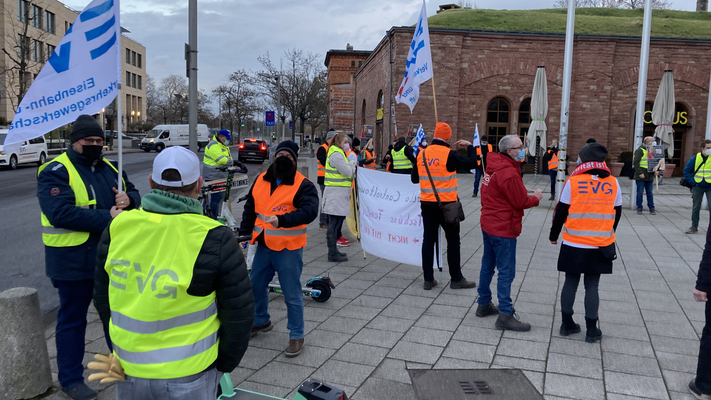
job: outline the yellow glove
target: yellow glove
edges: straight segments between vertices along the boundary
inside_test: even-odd
[[[87,368],[93,370],[99,370],[104,372],[93,373],[88,377],[88,381],[100,380],[101,384],[121,381],[125,381],[125,375],[119,360],[112,354],[108,356],[97,354],[93,357],[98,361],[88,363]]]

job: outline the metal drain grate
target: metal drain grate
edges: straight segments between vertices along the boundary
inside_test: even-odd
[[[493,393],[492,389],[489,386],[486,381],[472,381],[474,382],[466,381],[459,381],[459,384],[464,393],[464,394],[479,395],[492,395]]]

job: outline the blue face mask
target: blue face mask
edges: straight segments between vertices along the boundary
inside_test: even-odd
[[[523,160],[525,156],[525,149],[520,149],[522,150],[519,150],[518,154],[515,158],[515,160],[519,162]]]

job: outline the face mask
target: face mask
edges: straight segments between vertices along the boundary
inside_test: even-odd
[[[97,160],[101,157],[103,146],[99,145],[82,145],[82,154],[90,160]]]
[[[277,178],[282,179],[286,178],[291,176],[294,170],[294,163],[289,157],[285,156],[278,156],[275,161],[276,174]]]
[[[517,155],[515,158],[515,160],[519,162],[523,160],[525,156],[525,149],[520,149],[522,150],[519,150]]]
[[[710,156],[711,156],[711,149],[705,149],[703,153],[705,154],[703,155]]]
[[[343,149],[346,152],[350,151],[351,149],[349,144],[344,144]]]

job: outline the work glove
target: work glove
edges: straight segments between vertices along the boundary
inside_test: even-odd
[[[348,156],[348,160],[351,162],[357,162],[357,155],[354,153],[350,153]]]
[[[231,159],[227,161],[227,165],[229,166],[233,166],[234,164],[234,160]]]
[[[88,378],[88,381],[100,380],[100,384],[109,383],[120,381],[125,381],[125,374],[119,360],[112,354],[108,356],[97,354],[93,357],[98,361],[88,363],[87,369],[103,371],[91,374]]]

